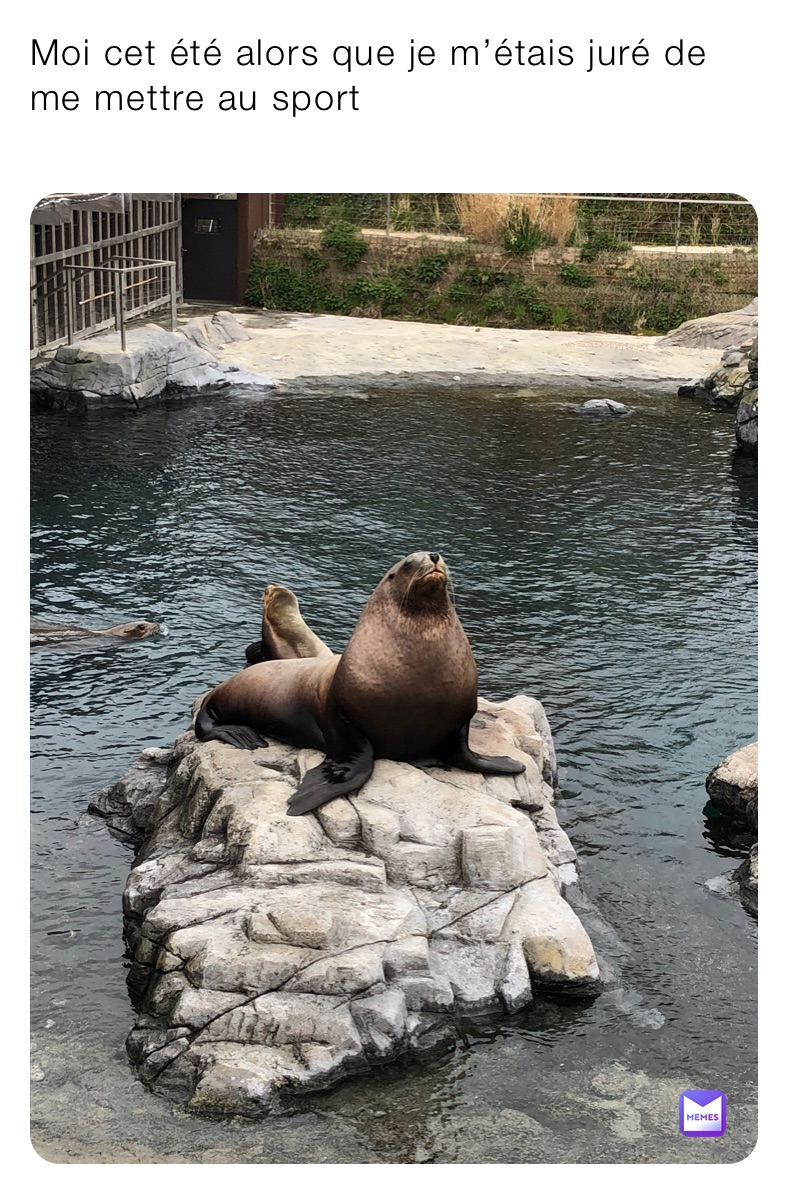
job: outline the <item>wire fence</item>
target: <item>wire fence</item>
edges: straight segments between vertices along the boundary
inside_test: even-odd
[[[567,225],[557,243],[580,246],[590,240],[608,238],[628,245],[674,247],[725,247],[754,248],[757,244],[757,216],[751,204],[737,195],[618,194],[602,195],[527,193],[462,195],[447,193],[408,193],[392,194],[348,193],[287,194],[284,215],[285,226],[304,228],[323,228],[336,219],[346,219],[362,227],[397,232],[467,235],[481,243],[492,243],[497,238],[489,232],[484,240],[468,221],[469,208],[498,212],[498,228],[509,211],[538,200],[543,209],[563,210]]]

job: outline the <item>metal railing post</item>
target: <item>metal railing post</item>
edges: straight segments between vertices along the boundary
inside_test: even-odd
[[[73,271],[67,266],[65,266],[66,282],[66,316],[67,334],[68,346],[73,345],[74,331],[74,307],[72,290],[73,276]]]
[[[679,199],[677,207],[676,233],[675,246],[675,252],[678,253],[680,240],[681,220],[682,201]]]
[[[174,332],[177,328],[177,281],[175,265],[170,263],[169,268],[170,298],[171,328]]]
[[[123,295],[121,273],[119,270],[112,270],[115,308],[115,314],[116,330],[120,333],[121,348],[122,352],[126,350],[126,345],[125,326],[123,304]]]

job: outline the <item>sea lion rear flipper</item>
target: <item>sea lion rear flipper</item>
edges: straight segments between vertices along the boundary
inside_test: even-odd
[[[262,662],[267,661],[270,657],[267,651],[265,641],[259,640],[246,646],[245,655],[247,662],[246,666],[250,666]]]
[[[197,715],[194,728],[196,737],[200,741],[217,741],[226,743],[240,749],[252,750],[268,746],[268,741],[250,726],[238,725],[223,725],[219,723],[217,718],[211,709],[209,699],[206,698]]]
[[[297,790],[288,801],[288,816],[296,816],[309,812],[338,797],[347,795],[358,790],[372,774],[374,763],[374,752],[371,742],[349,722],[343,718],[332,729],[329,753],[322,763],[306,772]]]
[[[470,771],[495,775],[513,775],[522,773],[525,769],[524,764],[516,759],[506,756],[482,756],[471,750],[468,743],[469,723],[452,733],[441,746],[437,754],[441,761],[447,765]]]

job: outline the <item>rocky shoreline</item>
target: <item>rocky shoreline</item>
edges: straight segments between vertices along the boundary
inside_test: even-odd
[[[540,703],[521,695],[500,705],[482,701],[471,728],[474,749],[519,757],[526,769],[517,777],[498,777],[377,760],[373,776],[357,795],[332,801],[310,816],[287,818],[286,799],[316,755],[277,744],[249,753],[218,743],[198,743],[190,730],[169,751],[147,750],[122,781],[97,796],[91,806],[125,837],[144,836],[123,899],[127,938],[133,959],[128,981],[138,1014],[128,1042],[129,1055],[145,1083],[193,1109],[219,1114],[264,1115],[301,1091],[324,1088],[346,1076],[457,1035],[465,1018],[504,1017],[527,1007],[535,991],[588,1000],[601,991],[600,969],[590,939],[564,894],[577,883],[576,855],[554,809],[555,759],[549,727]]]
[[[457,388],[490,385],[566,389],[571,395],[588,391],[632,393],[643,390],[674,395],[677,387],[711,369],[720,354],[713,346],[672,345],[655,337],[444,325],[326,315],[281,314],[250,309],[192,314],[187,304],[180,328],[174,334],[152,324],[129,330],[127,353],[121,353],[118,333],[106,333],[56,351],[52,359],[34,364],[30,387],[36,401],[49,406],[130,406],[138,410],[167,395],[245,386],[281,394],[295,388],[338,391],[367,386],[396,389],[420,385]]]
[[[71,345],[59,347],[50,359],[36,364],[31,371],[31,396],[44,405],[55,407],[132,407],[138,411],[163,396],[226,389],[232,386],[251,386],[264,389],[273,387],[271,377],[242,370],[237,364],[219,359],[225,346],[248,339],[248,335],[230,312],[221,311],[208,318],[191,318],[173,333],[153,324],[128,329],[124,351],[119,332],[104,333]]]
[[[679,387],[677,396],[701,400],[711,407],[735,409],[735,432],[738,446],[746,452],[757,453],[758,437],[758,302],[756,298],[747,308],[703,319],[688,321],[665,339],[672,344],[716,344],[723,348],[721,359],[704,377]]]

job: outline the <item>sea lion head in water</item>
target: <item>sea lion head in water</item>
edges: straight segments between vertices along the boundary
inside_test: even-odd
[[[161,632],[161,624],[141,620],[126,623],[104,629],[94,629],[75,626],[67,626],[31,621],[31,646],[55,645],[100,637],[111,637],[129,640],[142,639]]]
[[[307,772],[288,804],[290,816],[308,812],[335,798],[358,790],[372,773],[375,756],[399,760],[429,760],[487,774],[518,774],[524,765],[513,758],[479,756],[468,748],[469,723],[477,708],[477,672],[470,645],[457,616],[450,593],[448,570],[439,552],[415,552],[389,569],[367,602],[342,656],[324,655],[307,659],[272,660],[252,666],[230,678],[207,695],[196,718],[195,731],[199,740],[216,740],[251,749],[268,744],[260,735],[269,734],[296,747],[310,746],[326,751],[326,761]]]
[[[305,658],[334,654],[331,650],[308,626],[301,615],[297,597],[289,588],[269,583],[264,591],[262,603],[263,608],[260,640],[249,645],[245,653],[249,665],[267,660]]]
[[[122,624],[102,631],[96,632],[109,636],[114,636],[129,639],[143,639],[160,632],[161,627],[158,623],[146,621],[139,621]]]

